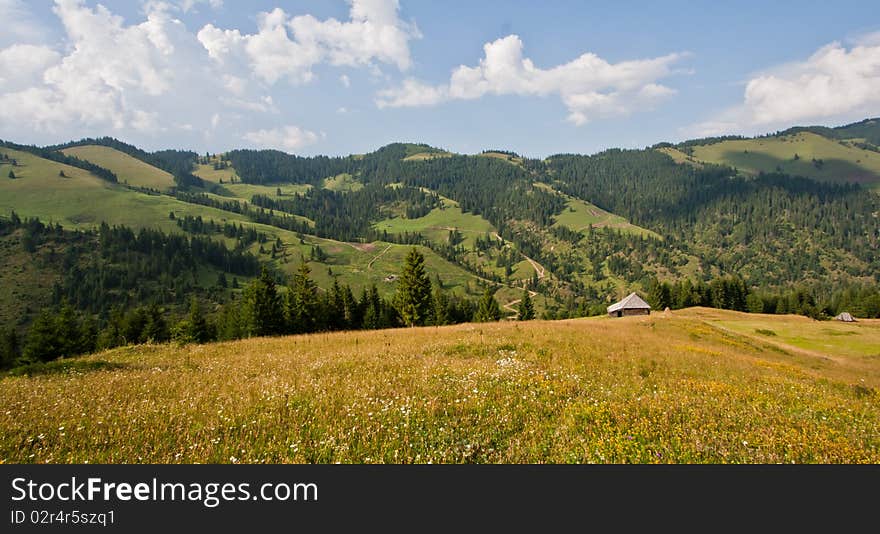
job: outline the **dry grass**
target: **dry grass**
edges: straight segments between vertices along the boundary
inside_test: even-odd
[[[807,359],[718,328],[691,310],[664,317],[494,324],[304,336],[189,347],[149,346],[125,348],[54,366],[30,377],[6,377],[0,383],[0,459],[5,462],[195,463],[200,462],[507,463],[626,462],[718,463],[880,463],[880,405],[875,384],[864,383],[852,368],[829,361],[824,372],[811,368]]]

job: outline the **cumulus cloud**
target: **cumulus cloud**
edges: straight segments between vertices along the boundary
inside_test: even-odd
[[[55,0],[53,10],[64,30],[64,38],[52,46],[22,42],[0,48],[0,138],[27,138],[29,142],[94,135],[134,135],[138,140],[174,131],[205,136],[217,129],[222,114],[224,128],[232,129],[243,119],[235,110],[251,113],[251,130],[255,114],[275,115],[280,112],[266,85],[256,78],[249,65],[224,64],[211,60],[210,54],[225,55],[223,47],[209,48],[176,17],[178,13],[195,5],[177,2],[157,1],[143,3],[144,18],[131,24],[99,3],[92,8],[82,0]],[[279,10],[260,15],[260,27],[266,30],[279,27],[285,38],[274,41],[271,30],[252,39],[242,36],[264,59],[256,76],[271,80],[273,70],[282,72],[290,68],[284,43],[287,34],[283,26],[291,20]],[[28,15],[19,1],[0,0],[0,14],[13,15],[26,22]],[[316,63],[308,59],[296,70]],[[229,131],[228,135],[239,138],[242,132]],[[305,131],[300,139],[310,139]],[[359,16],[370,24],[372,19]]]
[[[872,34],[864,37],[849,49],[837,41],[822,47],[806,60],[781,66],[753,76],[745,85],[743,100],[741,104],[722,113],[717,117],[690,127],[687,132],[697,135],[715,135],[723,133],[748,132],[810,121],[863,117],[880,113],[880,35]]]
[[[274,149],[282,150],[286,152],[295,152],[304,147],[318,142],[323,136],[320,134],[307,130],[302,129],[296,126],[288,126],[272,129],[265,129],[246,133],[243,137],[244,140],[259,148]]]
[[[296,83],[306,83],[313,79],[313,66],[323,63],[339,66],[375,66],[376,62],[396,65],[401,70],[407,70],[411,64],[409,40],[421,37],[415,25],[399,19],[399,0],[348,0],[350,4],[350,21],[342,22],[335,19],[319,20],[311,15],[290,16],[280,8],[259,15],[257,34],[243,34],[237,29],[220,29],[209,23],[199,31],[198,38],[213,59],[222,64],[248,67],[257,78],[271,85],[284,78]]]
[[[28,88],[41,82],[43,73],[51,66],[58,64],[61,58],[60,54],[50,48],[43,46],[24,44],[16,44],[4,49],[0,50],[0,91],[11,91]]]
[[[651,59],[625,61],[613,64],[592,53],[586,53],[572,61],[549,69],[540,69],[530,59],[523,56],[523,43],[517,35],[510,35],[484,45],[484,56],[476,67],[462,65],[453,71],[448,84],[433,86],[411,78],[404,81],[400,87],[383,90],[378,93],[376,102],[379,107],[410,107],[429,106],[456,99],[476,99],[487,95],[558,96],[569,110],[568,120],[579,125],[598,117],[627,114],[637,109],[644,109],[674,94],[674,89],[658,84],[657,80],[673,75],[673,64],[682,59],[682,54],[673,54]]]
[[[75,122],[87,125],[104,124],[118,129],[128,124],[141,131],[152,121],[145,120],[145,111],[127,103],[126,98],[128,94],[161,95],[169,89],[175,47],[172,43],[175,21],[170,20],[163,9],[151,11],[143,24],[125,27],[122,19],[100,5],[92,11],[77,0],[57,0],[54,11],[61,21],[70,40],[70,53],[64,57],[49,48],[24,45],[15,45],[0,51],[4,63],[13,62],[25,54],[32,54],[40,59],[30,65],[30,72],[20,80],[27,80],[28,87],[12,87],[5,81],[0,96],[0,117],[39,129],[54,130],[65,123]]]

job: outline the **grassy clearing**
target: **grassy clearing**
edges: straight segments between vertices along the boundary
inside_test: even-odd
[[[846,365],[847,357],[837,353],[821,370],[811,367],[810,360],[726,332],[706,322],[700,310],[687,310],[660,317],[510,323],[303,336],[188,347],[148,346],[124,348],[2,379],[0,390],[0,458],[3,462],[72,463],[190,463],[194,462],[299,463],[498,463],[587,462],[610,463],[877,463],[880,459],[880,405],[877,401],[879,360],[868,360],[874,370],[868,374]],[[737,323],[741,316],[719,312],[714,320]],[[880,325],[865,324],[876,335]]]
[[[439,158],[451,157],[453,154],[446,152],[421,152],[413,154],[404,158],[403,161],[421,161],[434,159]]]
[[[880,183],[880,154],[864,150],[808,132],[803,132],[793,135],[756,139],[726,141],[714,144],[694,147],[694,159],[701,161],[731,165],[746,173],[772,172],[778,167],[787,173],[832,182],[856,182],[874,186]],[[814,165],[812,159],[824,161],[821,167]]]
[[[411,247],[407,245],[401,245],[379,242],[368,244],[353,244],[325,241],[319,246],[332,257],[327,265],[311,263],[312,277],[322,287],[329,287],[335,277],[341,283],[350,285],[357,292],[374,283],[382,296],[390,297],[396,290],[397,286],[396,277],[400,275],[401,267]],[[462,268],[447,261],[426,247],[417,247],[425,257],[427,269],[432,279],[439,276],[446,289],[461,294],[465,294],[470,284],[472,294],[477,292],[474,277]],[[311,237],[307,241],[318,241]]]
[[[92,145],[71,148],[63,150],[64,154],[88,161],[105,168],[116,174],[120,182],[135,186],[165,191],[175,186],[174,178],[171,174],[152,166],[124,153],[109,147]]]
[[[463,212],[457,202],[445,197],[441,199],[442,206],[434,209],[424,217],[409,219],[402,217],[395,217],[377,222],[373,226],[379,232],[386,231],[390,234],[420,233],[434,242],[446,242],[450,230],[455,229],[461,233],[464,239],[463,243],[466,248],[473,247],[473,241],[477,238],[496,231],[492,224],[481,216]]]
[[[680,164],[687,163],[699,167],[703,167],[702,163],[685,153],[673,147],[664,147],[656,149],[656,150],[671,157],[675,162]]]
[[[350,174],[346,173],[324,179],[323,185],[324,189],[339,192],[353,192],[363,189],[364,185]]]
[[[784,316],[753,314],[740,314],[733,318],[726,314],[718,316],[707,311],[705,317],[713,323],[741,334],[748,335],[753,332],[770,337],[772,342],[791,350],[834,356],[841,356],[856,361],[866,359],[880,359],[880,322],[873,320],[864,320],[853,323],[845,323],[838,321],[827,321],[819,322],[802,316]]]
[[[522,167],[524,160],[521,158],[502,153],[489,151],[475,155],[481,157],[485,157],[503,160],[513,165]]]
[[[254,195],[264,195],[276,200],[295,195],[307,193],[312,187],[310,184],[291,184],[263,185],[236,183],[234,184],[224,183],[223,188],[236,198],[243,200],[250,203]],[[280,188],[281,196],[277,195]]]
[[[229,167],[224,169],[214,169],[213,164],[198,164],[193,172],[197,176],[209,182],[218,183],[229,184],[233,182],[233,180],[240,181],[240,178],[233,167]],[[215,157],[212,161],[219,161],[219,158]]]
[[[582,231],[589,227],[598,228],[614,228],[626,233],[650,236],[660,239],[660,235],[654,232],[632,224],[624,218],[606,211],[586,201],[572,197],[557,191],[547,184],[536,181],[535,186],[562,196],[566,198],[566,205],[562,213],[555,217],[554,227],[565,226],[576,231]]]

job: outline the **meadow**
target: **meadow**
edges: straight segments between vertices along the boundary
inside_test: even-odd
[[[731,165],[746,173],[771,172],[778,167],[784,172],[830,182],[853,181],[877,188],[880,183],[880,153],[873,152],[807,132],[777,137],[727,141],[694,147],[693,158],[699,161]],[[814,160],[823,160],[821,165],[814,164]]]
[[[596,318],[551,322],[514,322],[254,339],[231,343],[185,346],[134,346],[42,366],[0,380],[0,461],[13,463],[572,463],[880,463],[880,321],[862,321],[854,325],[699,309],[623,319]],[[806,336],[822,340],[803,349],[796,340]]]
[[[154,189],[165,192],[175,186],[174,177],[169,173],[153,166],[122,152],[109,147],[92,145],[69,148],[62,150],[64,154],[88,161],[105,168],[116,174],[120,182],[134,186]]]

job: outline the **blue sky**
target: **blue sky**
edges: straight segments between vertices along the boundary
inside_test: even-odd
[[[346,154],[367,152],[393,141],[422,142],[467,154],[495,147],[538,158],[561,152],[593,153],[608,147],[635,147],[714,134],[760,134],[798,124],[837,125],[880,114],[880,13],[875,2],[680,2],[470,1],[344,0],[300,1],[168,0],[162,1],[0,0],[0,138],[45,145],[88,136],[110,135],[148,149],[181,148],[215,152],[241,147],[276,148],[298,154]]]

